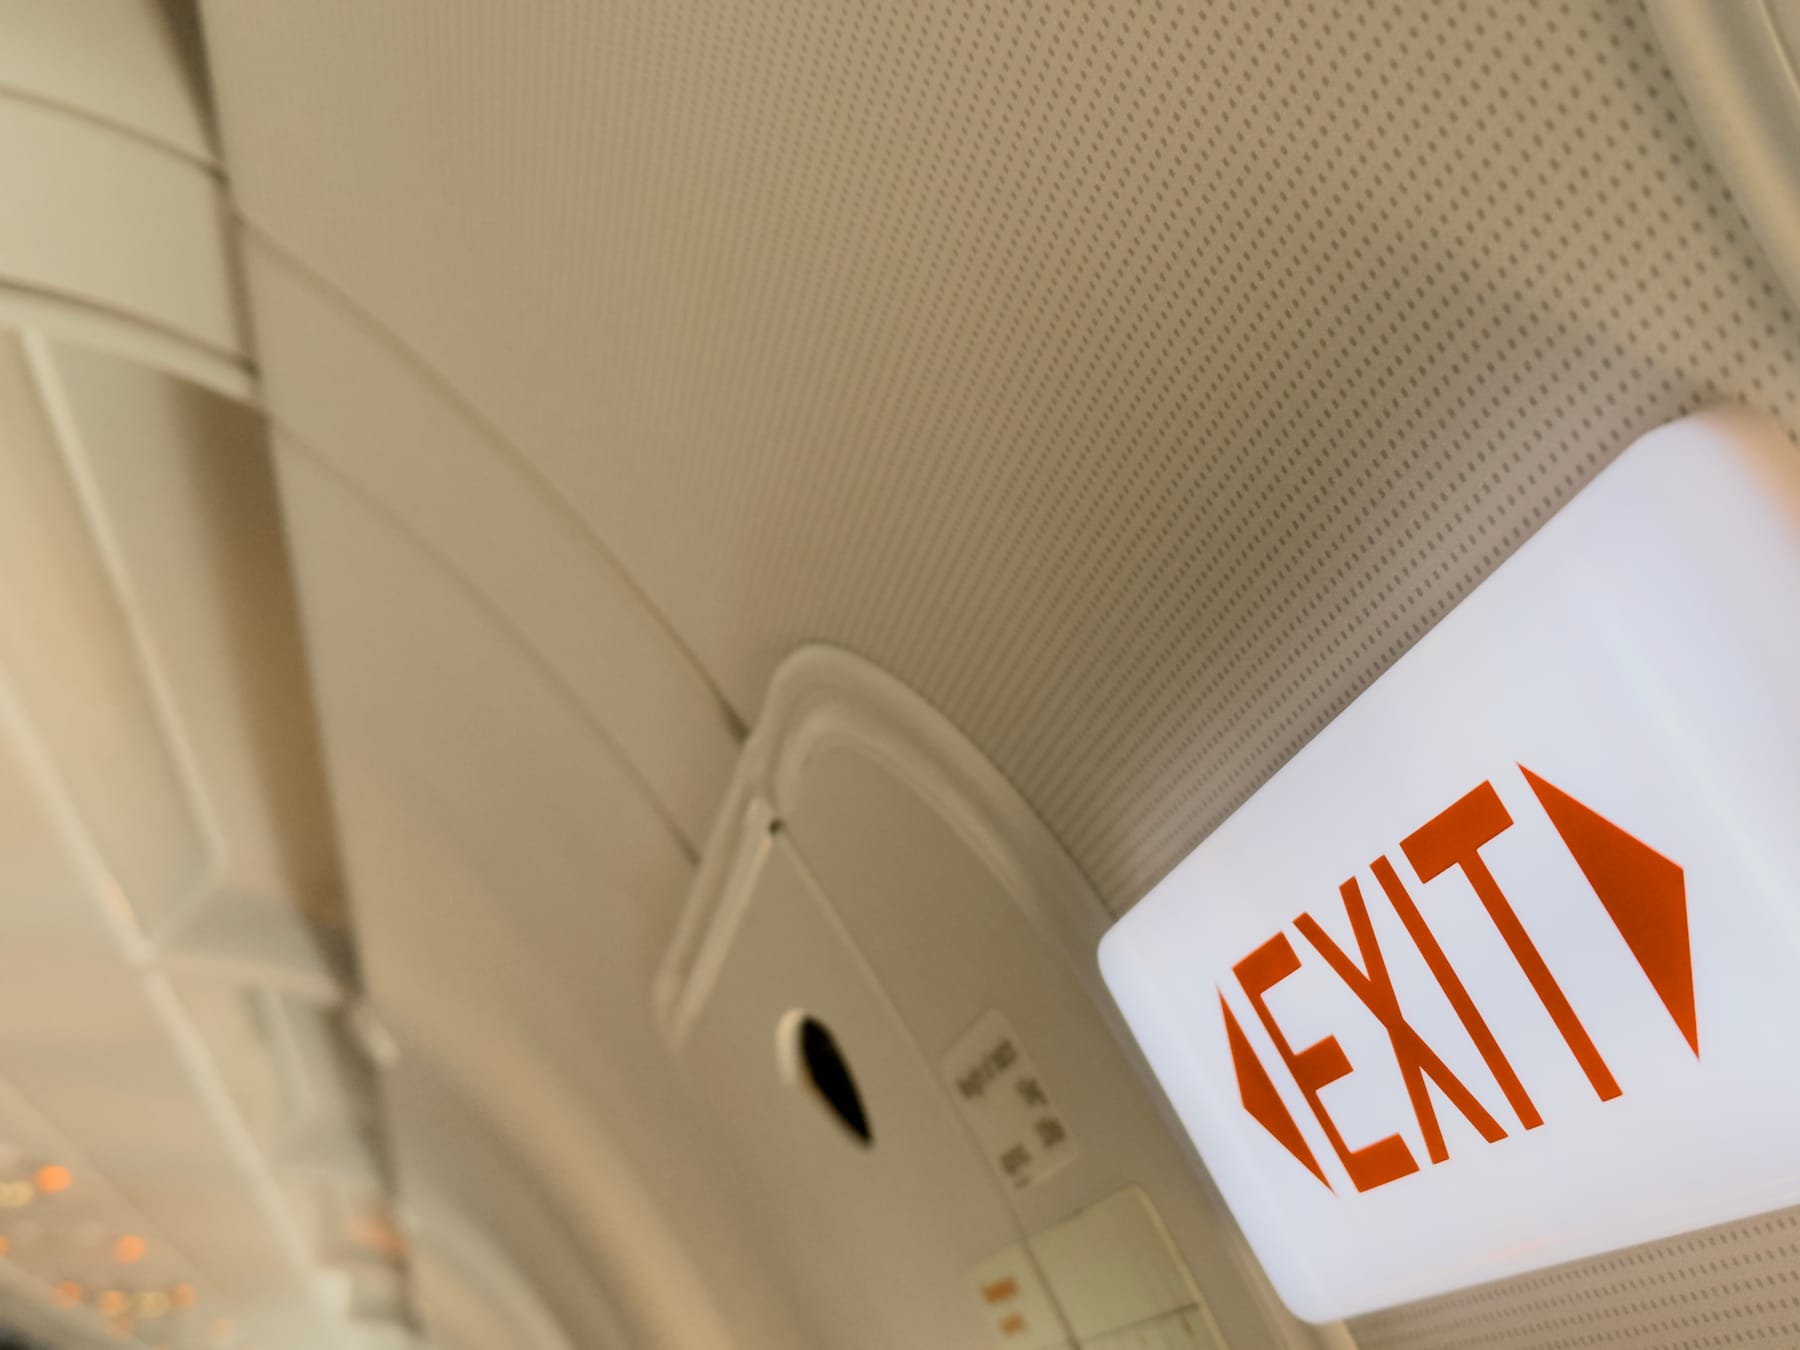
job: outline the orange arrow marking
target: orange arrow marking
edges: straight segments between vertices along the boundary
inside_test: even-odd
[[[1250,1115],[1329,1189],[1330,1184],[1270,1077],[1221,994],[1220,1003],[1242,1104]]]
[[[1683,868],[1521,765],[1529,785],[1695,1055],[1699,1056],[1696,1007]]]

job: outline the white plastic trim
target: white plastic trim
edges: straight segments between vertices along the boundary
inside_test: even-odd
[[[778,822],[809,757],[834,744],[848,743],[885,765],[940,811],[1007,885],[1008,896],[1069,960],[1101,1008],[1110,1011],[1094,953],[1111,918],[1101,899],[1023,797],[950,722],[897,680],[847,651],[812,645],[796,651],[776,670],[757,726],[746,743],[738,774],[709,838],[704,858],[668,956],[654,986],[657,1013],[674,1033],[697,994],[688,985],[704,979],[705,936],[728,897],[723,889],[727,877],[736,874],[740,841],[757,828]]]
[[[1789,42],[1800,30],[1800,4],[1793,0],[1735,0],[1731,3],[1703,3],[1698,0],[1649,0],[1649,14],[1667,58],[1710,151],[1791,298],[1800,303],[1800,133],[1800,71]]]
[[[1150,1080],[1099,973],[1096,949],[1112,919],[1095,890],[1022,795],[951,722],[895,678],[863,659],[841,649],[818,645],[797,649],[777,669],[728,794],[712,829],[671,946],[651,988],[655,1015],[676,1056],[720,971],[747,898],[740,883],[756,873],[748,863],[778,828],[812,757],[834,746],[849,746],[887,768],[956,830],[1003,884],[1008,898],[1055,951],[1059,951],[1142,1079]],[[1354,1350],[1343,1324],[1303,1328],[1279,1312],[1273,1291],[1236,1232],[1229,1243],[1241,1280],[1270,1313],[1266,1320],[1287,1350]],[[1188,1151],[1173,1119],[1164,1117],[1176,1140]]]

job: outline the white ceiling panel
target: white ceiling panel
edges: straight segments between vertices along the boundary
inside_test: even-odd
[[[258,334],[268,370],[265,393],[273,417],[290,443],[311,453],[357,491],[392,527],[458,579],[476,602],[574,699],[692,856],[697,854],[736,758],[741,726],[691,654],[578,516],[465,402],[290,263],[252,236],[246,265],[267,310]]]
[[[0,954],[0,1309],[30,1326],[75,1320],[56,1336],[268,1350],[341,1346],[366,1330],[405,1338],[404,1245],[389,1237],[385,1179],[365,1068],[342,1022],[348,970],[340,892],[272,472],[257,415],[167,375],[56,345],[38,333],[0,334],[0,553]],[[55,1188],[37,1170],[49,1163],[69,1169]]]
[[[242,211],[476,412],[616,557],[747,721],[777,660],[804,640],[829,640],[870,656],[945,709],[1031,798],[1115,908],[1127,905],[1609,457],[1642,432],[1702,403],[1742,399],[1800,428],[1800,327],[1700,142],[1643,16],[1631,4],[1392,6],[1240,2],[1182,6],[818,8],[800,4],[533,7],[226,3],[206,9],[227,154]],[[255,297],[264,325],[282,322],[273,294]]]
[[[495,6],[220,0],[205,9],[226,164],[248,239],[250,297],[283,471],[366,975],[401,1055],[392,1077],[403,1179],[423,1214],[492,1215],[567,1337],[603,1341],[611,1318],[655,1344],[794,1343],[753,1258],[754,1227],[654,1043],[643,1000],[737,743],[779,661],[806,642],[859,652],[941,708],[1021,790],[1116,912],[1126,908],[1618,451],[1656,425],[1708,403],[1745,402],[1800,433],[1800,321],[1711,161],[1640,8],[1607,0],[1414,6],[1226,0],[1185,5],[820,7],[801,3]],[[1529,1289],[1475,1295],[1498,1345],[1536,1335]],[[1429,1344],[1441,1307],[1358,1328],[1374,1343]],[[608,1285],[590,1304],[548,1250],[559,1231]],[[486,1305],[440,1301],[447,1342],[478,1335]],[[482,1190],[457,1162],[487,1155],[529,1195]],[[1638,1323],[1619,1315],[1595,1344],[1626,1345]]]
[[[219,356],[234,357],[242,351],[243,335],[230,277],[227,205],[214,172],[65,110],[0,92],[0,168],[17,187],[8,192],[8,210],[0,216],[0,284],[100,309]]]
[[[8,39],[0,45],[0,91],[70,111],[146,140],[167,151],[206,165],[215,160],[198,62],[202,59],[191,25],[193,6],[173,0],[100,0],[83,4],[42,4],[32,0],[7,0],[0,4],[0,28]]]
[[[644,1346],[800,1345],[773,1292],[761,1284],[736,1186],[677,1078],[650,1016],[650,980],[674,926],[693,868],[680,840],[579,701],[542,669],[477,597],[314,457],[278,440],[284,502],[289,513],[347,871],[352,880],[361,969],[376,1011],[397,1046],[391,1128],[400,1145],[402,1200],[426,1219],[435,1211],[466,1215],[531,1278],[575,1345],[606,1345],[612,1315]]]

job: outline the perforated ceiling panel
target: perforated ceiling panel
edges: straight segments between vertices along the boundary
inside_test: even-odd
[[[1642,432],[1703,404],[1737,399],[1800,429],[1800,327],[1703,149],[1640,9],[1629,3],[981,4],[540,5],[529,9],[229,1],[206,13],[229,164],[257,275],[281,277],[392,346],[485,447],[621,569],[747,724],[778,661],[802,641],[829,640],[871,657],[943,709],[1012,777],[1117,910],[1125,908],[1617,451]],[[252,286],[275,415],[291,429],[326,424],[331,380],[313,377],[281,286]],[[1492,1344],[1643,1345],[1622,1313],[1564,1341],[1531,1341],[1531,1298],[1481,1304]],[[473,577],[479,541],[435,546],[446,566]],[[366,451],[314,444],[353,476]],[[425,507],[400,495],[386,503],[399,520]],[[595,716],[629,724],[625,702]]]
[[[480,7],[222,4],[207,13],[237,195],[253,224],[338,286],[452,383],[623,560],[747,718],[780,656],[810,638],[866,652],[941,706],[1016,780],[1115,905],[1126,906],[1596,469],[1641,431],[1704,402],[1741,398],[1800,426],[1800,332],[1708,159],[1639,9],[1627,4],[816,5]]]
[[[1786,1347],[1800,1344],[1800,1211],[1791,1210],[1747,1222],[1710,1229],[1359,1320],[1354,1329],[1358,1350],[1580,1350],[1587,1347],[1632,1347],[1636,1350],[1717,1350],[1748,1345]]]

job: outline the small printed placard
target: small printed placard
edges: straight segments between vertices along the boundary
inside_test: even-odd
[[[1223,1350],[1224,1343],[1195,1285],[1191,1273],[1147,1194],[1135,1185],[1118,1192],[1061,1223],[1032,1235],[1028,1247],[1038,1270],[1081,1350]]]
[[[999,1176],[1009,1189],[1025,1190],[1061,1170],[1077,1157],[1075,1142],[1046,1085],[1006,1018],[997,1010],[989,1010],[958,1040],[941,1062],[949,1090]]]
[[[1134,1185],[998,1253],[971,1270],[971,1281],[997,1350],[1223,1350],[1225,1343],[1149,1196]]]
[[[971,1271],[971,1282],[978,1299],[978,1305],[991,1330],[993,1344],[1006,1350],[1073,1350],[1075,1343],[1028,1250],[1022,1245],[1012,1245],[988,1259]]]

